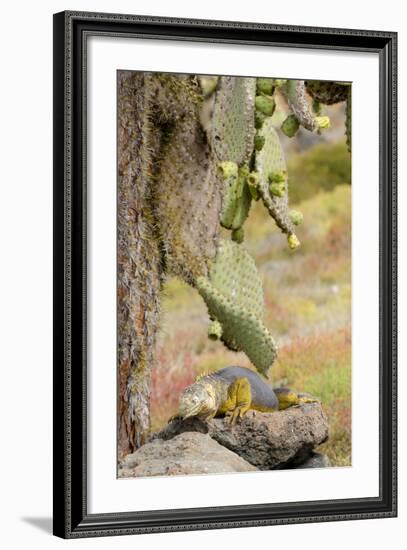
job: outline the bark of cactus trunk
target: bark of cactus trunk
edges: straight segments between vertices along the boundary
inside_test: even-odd
[[[159,312],[159,296],[161,284],[161,265],[158,239],[155,234],[155,227],[151,204],[149,177],[152,159],[154,138],[150,124],[150,103],[148,81],[143,74],[120,71],[118,75],[118,178],[117,223],[117,290],[118,394],[117,398],[118,428],[118,455],[119,459],[144,443],[148,437],[150,425],[150,373],[154,361],[153,357]]]

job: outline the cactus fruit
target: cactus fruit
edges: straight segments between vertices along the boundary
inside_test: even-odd
[[[315,120],[316,128],[319,130],[330,128],[330,121],[329,117],[325,116],[319,116],[315,118]]]
[[[275,87],[277,88],[282,86],[288,81],[285,79],[272,79]]]
[[[239,244],[243,242],[244,238],[244,232],[243,228],[239,228],[237,229],[233,229],[232,232],[231,237],[233,241],[239,243]]]
[[[233,230],[241,228],[248,215],[250,209],[252,197],[246,179],[249,170],[244,166],[238,169],[236,164],[230,162],[220,163],[223,167],[227,166],[227,170],[229,177],[225,178],[226,189],[224,193],[222,211],[221,210],[220,223],[224,228]]]
[[[258,111],[256,111],[255,116],[255,120],[254,124],[256,129],[260,129],[263,125],[264,122],[266,118],[266,116],[262,113]]]
[[[281,171],[277,172],[271,172],[268,177],[269,184],[270,183],[282,183],[286,181],[287,179],[287,175],[286,171]]]
[[[285,182],[274,182],[269,185],[269,190],[271,194],[277,197],[284,197],[287,189],[286,186]]]
[[[303,222],[303,214],[299,211],[295,210],[291,210],[289,213],[289,216],[293,224],[298,226],[299,225]]]
[[[255,132],[254,121],[254,109],[256,80],[252,78],[232,77],[220,77],[216,93],[211,123],[211,127],[208,131],[208,139],[211,149],[219,161],[234,161],[240,166],[249,161],[252,152]]]
[[[257,172],[255,171],[251,171],[253,172],[250,172],[246,179],[252,198],[256,201],[258,200],[260,196],[259,193],[258,189],[259,181],[259,176]]]
[[[222,328],[221,324],[217,321],[215,320],[210,323],[208,327],[208,335],[209,339],[214,340],[218,340],[221,338],[222,334]]]
[[[264,310],[264,301],[261,280],[257,271],[254,261],[242,246],[230,241],[220,240],[218,251],[209,273],[209,278],[201,277],[197,279],[196,285],[207,306],[210,317],[219,322],[222,328],[221,339],[228,348],[237,351],[244,351],[261,374],[265,374],[274,361],[277,352],[274,340],[262,321]]]
[[[264,145],[265,141],[265,140],[264,136],[256,135],[254,139],[254,146],[256,151],[260,151]]]
[[[270,78],[257,78],[256,83],[256,87],[258,92],[262,93],[260,94],[272,95],[274,91],[275,85],[274,80]]]
[[[289,248],[293,250],[299,247],[300,246],[300,242],[296,235],[294,234],[289,234],[287,239],[288,241]]]
[[[300,124],[296,116],[292,114],[291,114],[284,120],[281,126],[281,129],[284,134],[288,137],[293,137],[297,132],[300,126]]]
[[[341,102],[346,100],[348,96],[349,84],[345,84],[329,81],[320,81],[310,80],[305,82],[306,89],[313,99],[323,104],[329,105]]]
[[[264,95],[260,95],[255,97],[255,104],[256,110],[268,117],[273,115],[276,105],[274,98],[269,96]]]
[[[222,173],[223,179],[226,181],[233,181],[237,179],[238,175],[238,166],[235,162],[227,161],[223,161],[225,162],[220,162],[218,166]]]
[[[271,122],[271,118],[264,122],[263,128],[259,131],[265,138],[265,144],[261,151],[256,152],[255,159],[255,165],[258,176],[258,180],[257,189],[269,213],[273,218],[278,226],[284,233],[289,234],[294,233],[294,227],[288,215],[288,205],[287,172],[285,159],[283,150],[277,133]]]

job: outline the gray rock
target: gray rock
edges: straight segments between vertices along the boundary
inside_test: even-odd
[[[320,453],[316,452],[312,452],[310,456],[303,462],[296,466],[296,468],[321,468],[330,467],[331,463],[327,455]]]
[[[181,475],[215,473],[245,472],[258,470],[242,458],[219,444],[207,434],[190,432],[176,435],[168,441],[157,438],[141,447],[135,452],[126,456],[121,462],[119,466],[118,476],[122,478],[127,477],[135,477]]]
[[[232,427],[224,418],[216,418],[207,422],[194,418],[173,421],[161,432],[156,434],[156,438],[168,440],[181,433],[190,432],[198,432],[207,434],[221,445],[234,452],[251,464],[262,470],[266,470],[289,467],[289,463],[305,461],[315,447],[327,440],[328,436],[328,421],[320,403],[312,403],[272,413],[262,413],[254,411],[249,411],[240,422]]]

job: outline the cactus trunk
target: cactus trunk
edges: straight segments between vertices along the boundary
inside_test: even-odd
[[[117,285],[118,366],[118,453],[121,457],[144,443],[148,435],[150,423],[149,413],[150,371],[153,361],[155,337],[159,316],[159,296],[161,281],[161,267],[158,241],[155,237],[155,226],[151,210],[149,174],[151,167],[155,131],[150,121],[149,77],[140,73],[120,72],[118,86],[118,135],[119,143]]]

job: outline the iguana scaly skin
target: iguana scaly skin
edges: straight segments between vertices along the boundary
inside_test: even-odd
[[[317,399],[307,394],[298,394],[286,388],[273,389],[256,373],[248,368],[234,366],[221,369],[211,374],[202,377],[185,389],[181,396],[177,416],[185,419],[193,416],[197,416],[206,420],[223,415],[227,416],[232,425],[249,410],[255,410],[263,412],[273,412],[304,403],[317,401]]]

